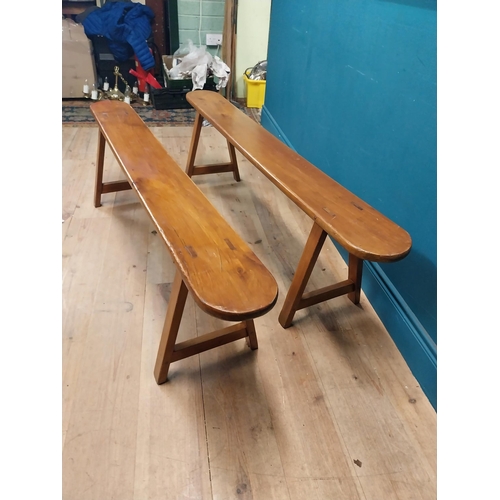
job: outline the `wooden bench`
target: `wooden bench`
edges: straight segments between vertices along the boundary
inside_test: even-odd
[[[170,298],[154,371],[158,385],[166,381],[170,363],[245,337],[251,349],[257,349],[258,345],[253,319],[267,313],[276,303],[278,290],[276,281],[247,245],[224,220],[200,190],[168,154],[160,143],[130,105],[117,101],[100,101],[91,105],[91,110],[99,126],[99,134],[94,205],[100,207],[102,194],[134,188],[167,247],[177,268]],[[189,290],[200,308],[214,317],[239,323],[181,343],[175,343],[187,295]],[[102,182],[106,142],[110,148],[127,177],[126,181]]]
[[[186,170],[188,176],[225,172],[232,172],[236,181],[240,180],[235,148],[270,180],[313,220],[313,225],[279,317],[280,324],[285,328],[289,327],[297,310],[346,294],[353,303],[359,303],[362,277],[363,261],[392,262],[405,258],[411,248],[411,237],[407,232],[321,171],[217,93],[202,90],[187,93],[187,101],[197,110]],[[315,291],[303,293],[327,235],[329,235],[349,252],[347,280]],[[228,163],[205,165],[195,165],[196,153],[204,118],[227,139],[230,158]]]

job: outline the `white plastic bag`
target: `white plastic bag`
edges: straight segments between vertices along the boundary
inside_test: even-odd
[[[217,56],[213,56],[206,50],[206,46],[196,47],[191,40],[187,40],[174,54],[174,59],[182,56],[182,60],[169,71],[169,77],[172,79],[187,78],[191,77],[193,82],[193,90],[203,89],[209,72],[218,78],[217,90],[226,87],[229,78],[230,70],[228,66]]]
[[[218,56],[214,56],[212,64],[211,69],[214,75],[214,76],[218,77],[217,90],[221,88],[225,88],[228,82],[230,73],[230,69]]]
[[[195,50],[196,46],[193,44],[192,40],[189,39],[184,43],[174,52],[173,57],[176,58],[182,57]]]
[[[206,69],[210,65],[212,58],[211,54],[206,51],[206,46],[196,47],[189,39],[186,44],[174,53],[174,58],[179,56],[178,52],[180,52],[182,56],[182,61],[170,70],[169,77],[173,79],[181,78],[186,76],[190,76],[190,74],[198,65],[206,65]],[[189,53],[184,53],[188,49]]]
[[[206,83],[207,73],[207,63],[201,63],[196,66],[192,71],[193,90],[202,89]]]

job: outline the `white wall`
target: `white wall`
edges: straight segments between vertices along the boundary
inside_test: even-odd
[[[248,67],[252,67],[261,60],[267,59],[267,54],[270,14],[271,0],[239,0],[238,5],[238,17],[236,51],[236,66],[234,73],[236,84],[236,97],[241,98],[246,97],[246,92],[243,77],[243,73]]]

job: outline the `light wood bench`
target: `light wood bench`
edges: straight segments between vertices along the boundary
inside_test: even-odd
[[[353,303],[359,303],[364,260],[380,262],[393,262],[404,258],[411,249],[411,237],[407,232],[321,171],[217,93],[202,90],[187,94],[187,99],[197,112],[191,142],[186,171],[189,176],[225,172],[232,172],[236,181],[240,180],[235,148],[270,180],[313,220],[313,226],[279,316],[279,322],[285,328],[289,327],[297,310],[346,294]],[[329,235],[349,252],[347,280],[315,291],[303,293],[327,235]],[[204,118],[227,139],[230,158],[228,163],[205,165],[195,165],[196,153]]]
[[[91,105],[91,110],[99,126],[99,134],[94,205],[100,207],[102,194],[133,188],[136,192],[164,241],[177,268],[153,374],[158,384],[166,381],[170,363],[245,337],[251,349],[257,349],[258,345],[253,319],[267,313],[276,303],[278,290],[276,281],[247,245],[224,220],[200,190],[170,156],[130,105],[117,101],[100,101]],[[239,323],[181,343],[175,344],[188,291],[202,310],[216,318]],[[127,181],[103,182],[103,170],[106,143],[110,147],[126,176]]]

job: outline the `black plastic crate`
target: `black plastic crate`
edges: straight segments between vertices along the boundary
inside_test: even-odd
[[[155,109],[159,110],[178,109],[188,109],[192,107],[187,100],[186,95],[190,90],[173,90],[165,88],[161,89],[157,89],[151,88],[150,92],[151,92],[152,103]]]
[[[167,88],[157,89],[151,88],[150,92],[152,101],[154,108],[158,110],[175,109],[188,109],[193,108],[187,100],[187,93],[191,91],[190,89],[171,89]],[[206,83],[203,90],[217,91],[215,83],[211,84]]]

